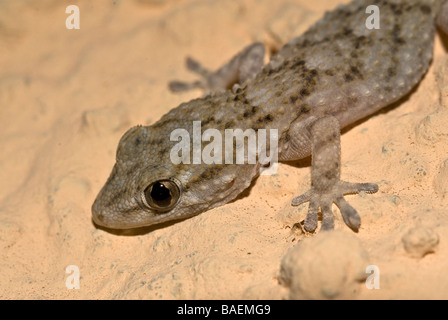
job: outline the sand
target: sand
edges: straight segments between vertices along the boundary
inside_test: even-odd
[[[262,41],[273,51],[289,38],[299,34],[337,3],[332,1],[208,0],[72,1],[48,0],[1,2],[0,11],[0,299],[286,299],[290,298],[355,299],[448,299],[448,213],[446,208],[448,203],[448,60],[441,36],[437,35],[434,60],[428,73],[413,92],[390,107],[344,130],[342,137],[342,179],[379,183],[379,192],[372,195],[354,195],[345,197],[361,213],[362,225],[357,234],[344,225],[338,209],[334,207],[337,233],[304,234],[293,225],[306,217],[307,204],[291,208],[290,200],[310,187],[310,160],[281,164],[276,175],[259,177],[236,201],[184,221],[131,231],[117,232],[97,228],[91,221],[91,205],[112,169],[118,140],[126,130],[136,124],[151,125],[171,108],[203,94],[199,90],[173,95],[167,88],[167,81],[196,79],[184,67],[185,56],[191,55],[210,68],[217,68],[245,46],[255,41]],[[66,30],[66,5],[79,5],[81,17],[79,30]],[[73,269],[80,271],[79,289],[69,289],[75,285]],[[365,271],[368,267],[376,272],[373,281]]]

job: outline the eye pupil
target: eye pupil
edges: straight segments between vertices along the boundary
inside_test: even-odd
[[[171,204],[171,195],[170,191],[163,183],[157,182],[152,187],[152,191],[151,189],[150,195],[155,204],[156,204],[161,207],[165,207]]]
[[[160,180],[148,185],[142,194],[142,202],[147,208],[155,210],[159,212],[166,212],[172,209],[177,203],[180,197],[180,189],[174,181],[166,179],[168,180]]]

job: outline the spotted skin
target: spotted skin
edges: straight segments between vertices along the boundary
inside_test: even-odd
[[[356,232],[361,225],[359,214],[343,199],[346,193],[377,192],[378,186],[372,183],[348,183],[340,180],[340,129],[383,108],[409,93],[419,82],[427,70],[432,59],[436,17],[443,31],[448,20],[443,0],[357,0],[328,12],[305,33],[287,43],[272,57],[267,65],[262,66],[264,50],[260,42],[249,46],[222,68],[212,73],[190,57],[186,66],[202,78],[190,84],[178,81],[170,83],[171,91],[180,91],[200,87],[211,94],[182,104],[169,112],[153,125],[133,127],[122,137],[117,150],[116,163],[109,178],[97,197],[92,207],[93,220],[97,225],[120,229],[140,227],[193,216],[233,200],[259,175],[262,164],[173,164],[169,154],[178,141],[171,141],[170,134],[181,127],[193,136],[193,121],[201,121],[202,132],[208,129],[216,129],[224,136],[226,129],[278,130],[278,153],[280,161],[298,160],[312,154],[312,188],[304,194],[293,199],[293,206],[310,200],[309,211],[304,225],[307,232],[317,229],[320,214],[322,218],[322,230],[331,230],[334,226],[331,204],[335,203],[341,211],[345,223]],[[367,5],[376,5],[380,11],[380,30],[366,28]],[[170,206],[162,208],[150,203],[160,201],[150,197],[158,192],[173,198]],[[165,181],[172,191],[153,189],[156,181]]]

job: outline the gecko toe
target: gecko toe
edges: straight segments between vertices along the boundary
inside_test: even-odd
[[[361,219],[358,213],[343,197],[340,197],[335,200],[336,205],[339,207],[344,221],[346,225],[350,227],[353,231],[358,231],[359,228],[361,223]]]
[[[317,228],[319,207],[318,203],[314,200],[314,199],[310,201],[308,212],[304,223],[304,227],[307,232],[312,232]]]
[[[173,92],[177,93],[178,92],[182,92],[197,88],[203,88],[204,86],[202,82],[201,81],[187,82],[180,81],[174,80],[175,81],[170,81],[168,85],[170,91]]]
[[[309,190],[303,194],[294,198],[293,199],[291,205],[293,206],[297,206],[303,203],[307,202],[311,200],[311,197],[313,193],[313,189],[311,189]]]
[[[339,181],[338,185],[337,187],[342,194],[355,194],[361,192],[374,193],[378,191],[378,185],[374,183],[354,183],[343,181]]]
[[[322,223],[321,230],[326,231],[333,230],[334,228],[334,219],[333,214],[331,208],[331,202],[323,205],[321,209],[322,209]]]
[[[202,66],[199,62],[191,57],[187,57],[186,60],[186,66],[188,70],[197,74],[205,78],[209,76],[210,75],[210,71]]]

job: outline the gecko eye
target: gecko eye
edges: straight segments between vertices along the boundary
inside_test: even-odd
[[[173,181],[169,180],[161,180],[155,182],[151,184],[144,190],[143,195],[143,199],[145,204],[152,209],[163,211],[167,211],[172,209],[179,199],[180,195],[180,191],[178,186]]]

